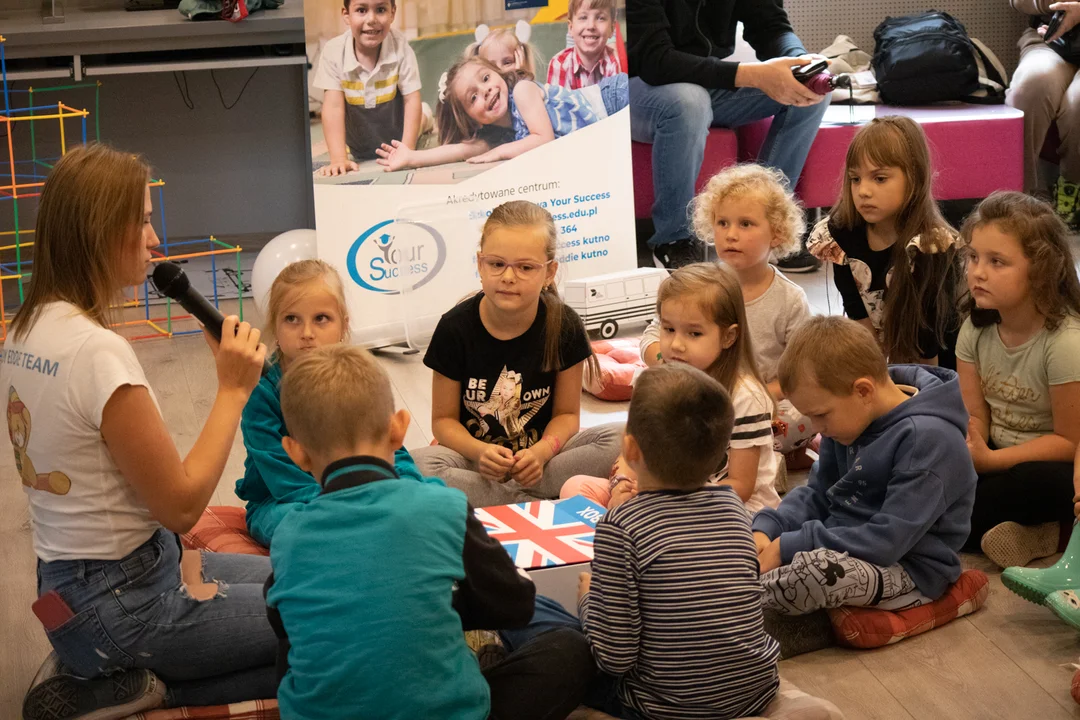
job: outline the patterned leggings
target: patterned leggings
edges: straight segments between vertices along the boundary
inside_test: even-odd
[[[799,615],[822,609],[843,606],[874,606],[889,610],[900,610],[929,603],[933,601],[919,592],[909,574],[899,565],[883,567],[851,557],[846,553],[821,548],[795,554],[790,564],[775,569],[760,577],[765,591],[762,602],[764,607],[782,614]]]

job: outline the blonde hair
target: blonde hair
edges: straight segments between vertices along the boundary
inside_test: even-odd
[[[97,143],[73,148],[58,161],[45,181],[38,206],[35,234],[33,274],[24,302],[11,324],[16,340],[31,330],[44,304],[54,301],[64,301],[76,306],[98,325],[109,327],[112,307],[120,296],[123,280],[120,269],[126,255],[140,240],[146,190],[151,168],[140,157]]]
[[[1016,238],[1020,244],[1024,255],[1031,262],[1029,273],[1030,293],[1037,311],[1045,317],[1045,328],[1055,330],[1069,314],[1080,316],[1080,288],[1074,258],[1069,245],[1067,227],[1048,204],[1022,193],[998,191],[986,198],[965,221],[961,234],[963,247],[970,245],[974,230],[994,223],[1003,232]],[[984,327],[1002,321],[997,310],[980,310],[970,296],[965,303],[965,309],[976,327]]]
[[[918,343],[919,331],[925,328],[933,332],[939,346],[947,346],[946,337],[959,325],[958,312],[961,274],[954,230],[943,217],[932,195],[932,166],[925,136],[919,124],[904,116],[884,116],[873,120],[857,132],[848,149],[845,168],[848,173],[865,161],[879,168],[892,167],[901,169],[906,181],[907,197],[894,222],[898,238],[893,246],[890,279],[884,298],[882,329],[883,344],[890,362],[920,361]],[[838,203],[830,214],[830,220],[842,229],[853,230],[867,225],[855,206],[850,180],[845,177]],[[934,327],[928,323],[927,309],[936,309]],[[921,239],[921,248],[909,248],[909,242],[918,235]]]
[[[311,291],[313,283],[321,282],[337,302],[343,326],[342,342],[349,338],[349,320],[347,304],[341,279],[335,268],[323,260],[315,259],[307,259],[288,264],[278,275],[272,284],[269,294],[266,327],[263,333],[263,338],[268,347],[274,347],[276,340],[276,329],[282,313],[287,307]]]
[[[522,48],[524,66],[517,70],[517,78],[522,79],[535,79],[537,75],[537,68],[543,65],[542,58],[538,52],[530,43],[520,41],[515,32],[515,27],[508,26],[492,29],[482,41],[471,43],[462,54],[465,59],[477,57],[481,57],[482,50],[486,47],[490,47],[497,40],[508,44],[515,53],[518,48]],[[446,86],[449,86],[449,78]]]
[[[321,454],[352,449],[360,442],[379,441],[388,435],[394,403],[389,377],[368,350],[341,344],[322,347],[304,354],[289,366],[280,383],[280,398],[282,414],[287,431],[306,451]]]
[[[568,19],[572,19],[575,14],[582,8],[597,10],[605,10],[609,12],[612,22],[614,22],[617,9],[616,0],[570,0],[568,6]]]
[[[547,210],[532,202],[520,200],[506,202],[494,208],[483,226],[480,243],[480,251],[493,230],[503,228],[540,228],[545,240],[545,259],[554,262],[558,236],[553,218]],[[541,290],[540,300],[544,305],[546,313],[545,328],[545,345],[542,368],[546,372],[558,372],[563,369],[560,349],[563,337],[585,332],[581,319],[574,310],[563,303],[553,280]],[[599,366],[594,353],[590,352],[586,367],[595,375],[599,372]],[[564,327],[564,320],[569,321],[571,327]]]
[[[856,379],[867,377],[881,382],[888,378],[886,359],[872,332],[862,324],[842,316],[818,316],[810,319],[791,337],[779,361],[778,378],[783,392],[788,396],[808,379],[835,396],[851,396]]]
[[[726,168],[712,177],[691,203],[691,223],[693,233],[704,242],[712,242],[714,237],[715,213],[718,205],[729,198],[738,199],[757,200],[764,206],[766,219],[774,236],[781,238],[781,243],[774,249],[777,257],[784,257],[797,251],[806,228],[803,208],[787,185],[786,177],[778,170],[751,163],[747,163]]]
[[[439,102],[436,112],[439,135],[439,141],[441,145],[458,143],[476,138],[482,126],[468,115],[453,87],[459,74],[468,66],[474,64],[482,65],[503,78],[507,85],[507,92],[510,96],[519,77],[515,72],[503,73],[491,62],[479,56],[461,58],[448,69],[446,77],[446,92],[443,100]]]
[[[696,302],[705,315],[723,331],[732,325],[737,325],[735,342],[728,348],[721,350],[719,356],[705,371],[733,395],[740,376],[747,375],[752,377],[764,388],[766,384],[756,366],[746,318],[742,291],[736,275],[728,269],[715,263],[702,262],[693,264],[677,269],[661,283],[658,293],[657,314],[661,315],[663,304],[671,300],[691,300]]]

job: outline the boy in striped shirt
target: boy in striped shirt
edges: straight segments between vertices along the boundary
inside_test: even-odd
[[[560,85],[569,89],[578,89],[598,84],[602,78],[613,76],[622,72],[618,56],[608,43],[614,31],[615,15],[615,0],[570,0],[568,11],[569,32],[574,44],[553,57],[549,64],[547,79],[548,84]]]
[[[396,0],[343,0],[342,16],[348,30],[328,42],[322,52],[313,86],[324,90],[322,113],[323,130],[331,161],[317,172],[322,176],[334,176],[358,169],[357,162],[376,158],[375,150],[383,145],[398,142],[410,149],[415,149],[423,120],[423,109],[420,95],[421,83],[416,57],[402,32],[391,28],[396,12]]]
[[[628,416],[622,456],[637,476],[637,494],[608,512],[597,525],[594,542],[593,576],[583,572],[579,582],[579,615],[602,676],[588,705],[619,717],[656,719],[735,718],[761,714],[777,693],[779,646],[764,632],[757,559],[748,514],[732,487],[706,485],[708,478],[721,463],[732,430],[734,413],[729,395],[715,379],[685,363],[673,363],[646,370],[638,379]]]

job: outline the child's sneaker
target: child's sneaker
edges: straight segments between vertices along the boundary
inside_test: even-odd
[[[1058,547],[1060,528],[1058,521],[1032,526],[1025,526],[1009,520],[990,529],[982,536],[980,544],[983,553],[1001,568],[1026,565],[1033,560],[1056,554]]]
[[[1080,201],[1078,201],[1078,192],[1080,192],[1080,184],[1067,181],[1060,175],[1054,187],[1053,196],[1055,209],[1060,218],[1072,229],[1077,229],[1080,224]]]
[[[143,711],[156,709],[163,705],[166,687],[151,671],[139,669],[94,679],[83,679],[68,673],[51,657],[35,679],[36,683],[26,695],[23,705],[23,720],[118,720]],[[61,672],[44,678],[54,670]]]
[[[498,633],[490,630],[471,630],[465,632],[466,643],[475,654],[482,671],[500,662],[506,658],[508,653]]]

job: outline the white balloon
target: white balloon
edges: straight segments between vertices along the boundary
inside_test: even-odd
[[[261,315],[265,318],[267,314],[268,295],[272,284],[278,275],[287,265],[301,260],[317,258],[316,231],[308,229],[297,229],[282,233],[270,240],[257,256],[252,269],[251,284],[255,304]]]

